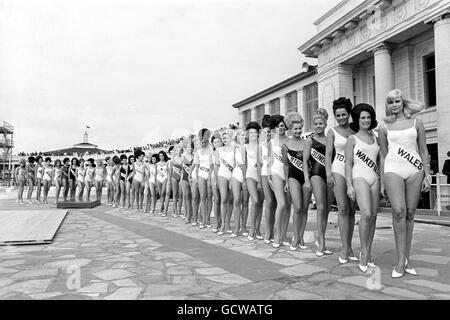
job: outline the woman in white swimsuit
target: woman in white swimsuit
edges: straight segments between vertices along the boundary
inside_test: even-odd
[[[96,199],[100,201],[101,201],[102,195],[103,184],[105,179],[106,173],[106,169],[101,159],[96,160],[95,173],[95,177],[94,182],[95,180],[96,194]]]
[[[43,159],[41,156],[37,156],[39,157],[36,157],[35,176],[36,178],[36,201],[39,203],[41,203],[41,190],[43,182],[44,167],[43,166],[42,161],[43,163]]]
[[[56,200],[55,203],[58,203],[62,184],[62,167],[61,160],[57,159],[58,160],[55,160],[54,170],[53,174],[53,178],[56,190],[55,192],[56,196]]]
[[[85,180],[87,192],[87,200],[89,203],[90,199],[90,196],[91,190],[94,185],[95,179],[95,174],[96,166],[94,162],[95,161],[93,158],[89,158],[87,161],[88,167],[87,165],[86,171]]]
[[[169,159],[167,155],[164,151],[160,151],[158,154],[159,158],[159,162],[156,164],[157,168],[157,172],[156,181],[158,192],[160,199],[161,202],[160,211],[158,214],[165,216],[165,212],[164,207],[166,192],[168,177],[168,164],[167,162]]]
[[[135,169],[135,173],[133,179],[133,191],[134,195],[133,197],[136,201],[136,212],[143,211],[143,204],[144,184],[144,180],[145,166],[144,159],[145,153],[141,150],[137,150],[135,153],[137,160],[134,164]],[[133,210],[134,203],[132,203],[132,208]]]
[[[42,179],[43,183],[44,198],[43,201],[45,204],[49,204],[48,203],[47,199],[48,193],[52,184],[53,176],[53,167],[51,163],[51,159],[50,157],[46,157],[45,159],[45,163],[43,177]]]
[[[77,169],[77,178],[76,183],[77,181],[77,197],[78,201],[83,201],[83,195],[85,187],[85,183],[86,169],[85,162],[83,158],[82,157],[79,161],[79,166]]]
[[[17,202],[22,205],[24,205],[23,198],[23,194],[24,188],[26,181],[26,171],[27,171],[26,167],[26,163],[25,159],[21,159],[20,162],[19,166],[14,170],[14,179],[19,188],[18,189],[18,197]]]

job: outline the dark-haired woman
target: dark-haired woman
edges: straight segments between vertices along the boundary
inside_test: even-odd
[[[281,244],[288,246],[290,246],[290,243],[285,232],[285,225],[289,223],[289,219],[291,207],[291,198],[289,193],[285,191],[285,181],[284,166],[282,154],[282,147],[289,139],[286,135],[286,130],[287,128],[283,116],[279,115],[273,115],[270,119],[270,127],[273,133],[271,141],[272,154],[269,155],[269,171],[270,175],[269,182],[272,186],[276,198],[277,204],[275,213],[274,234],[274,241],[272,245],[275,248],[279,248]]]
[[[312,190],[317,206],[317,235],[316,246],[317,244],[316,256],[321,257],[327,254],[332,254],[332,252],[326,249],[325,240],[326,229],[328,222],[328,216],[332,203],[334,199],[331,185],[327,183],[325,164],[326,142],[325,129],[327,125],[328,114],[325,109],[319,108],[313,115],[314,134],[307,139],[303,154],[304,163],[309,165],[311,171],[304,170],[305,181],[304,186],[305,190]]]
[[[23,198],[23,194],[24,188],[26,181],[26,170],[27,172],[26,166],[25,159],[21,159],[19,165],[14,171],[14,179],[16,182],[18,186],[18,198],[17,200],[18,204],[24,205]]]
[[[172,197],[172,159],[173,159],[175,155],[175,151],[174,146],[170,146],[168,150],[168,156],[169,158],[167,162],[167,177],[166,188],[165,193],[166,193],[164,201],[165,201],[164,206],[164,212],[163,216],[166,216],[168,213],[169,206],[171,195]]]
[[[200,197],[200,229],[210,226],[210,212],[207,211],[211,209],[212,203],[212,194],[211,177],[213,169],[212,149],[210,144],[211,132],[205,128],[199,131],[199,138],[201,143],[201,147],[197,151],[194,156],[195,158],[194,163],[198,170],[197,179]],[[211,206],[208,204],[211,203]]]
[[[62,167],[61,160],[57,159],[55,162],[53,174],[53,179],[56,191],[55,189],[55,193],[56,197],[55,203],[58,203],[59,201],[60,192],[62,183]]]
[[[156,165],[157,169],[157,173],[156,180],[158,192],[160,199],[161,202],[160,211],[158,214],[165,216],[164,206],[168,177],[168,163],[167,165],[168,158],[167,154],[163,151],[158,152],[159,160],[159,161]]]
[[[43,162],[43,158],[41,156],[37,156],[39,157],[36,157],[36,165],[35,169],[36,183],[36,201],[39,203],[41,203],[41,190],[43,182],[44,167],[42,163]]]
[[[112,176],[114,165],[113,159],[109,156],[108,155],[105,159],[106,164],[106,169],[105,178],[107,194],[107,205],[113,205],[114,201],[114,191],[113,174]]]
[[[103,185],[104,179],[105,181],[106,169],[104,165],[103,166],[103,162],[100,158],[96,160],[96,164],[94,172],[95,177],[94,180],[96,191],[96,200],[97,200],[101,201],[102,195]]]
[[[260,229],[262,217],[263,201],[264,197],[260,182],[261,172],[261,153],[259,141],[259,135],[261,128],[257,122],[252,121],[246,126],[246,130],[248,138],[248,144],[245,144],[244,150],[244,157],[243,176],[247,186],[248,191],[252,201],[252,204],[250,208],[251,218],[251,227],[248,236],[248,240],[252,241],[256,238],[259,240],[263,240]]]
[[[156,154],[152,154],[150,158],[150,160],[147,167],[148,187],[149,189],[147,193],[146,210],[146,212],[153,214],[155,213],[156,202],[157,198],[156,179],[157,170],[156,165],[158,161],[158,155]]]
[[[52,183],[53,175],[53,167],[51,163],[51,159],[50,157],[46,157],[45,159],[45,163],[42,181],[43,181],[43,186],[44,196],[43,203],[48,204],[47,197]]]
[[[83,195],[85,187],[85,182],[86,172],[87,168],[86,168],[84,159],[82,157],[79,161],[79,166],[77,169],[77,189],[78,189],[77,193],[77,197],[78,201],[83,201]]]
[[[128,171],[128,159],[126,155],[122,154],[120,157],[121,164],[120,167],[119,185],[120,189],[120,197],[119,208],[125,208],[126,194],[127,196],[126,187],[126,183]]]
[[[91,190],[94,184],[96,166],[95,165],[94,160],[93,158],[89,158],[87,161],[87,164],[88,166],[86,170],[86,174],[85,179],[87,194],[87,200],[89,203],[90,199],[90,196]]]
[[[307,142],[302,138],[303,118],[296,112],[291,112],[286,115],[286,121],[287,127],[292,131],[292,138],[285,143],[282,149],[283,155],[284,169],[285,177],[288,177],[285,181],[285,191],[290,192],[294,209],[293,222],[294,235],[291,242],[290,249],[294,251],[299,247],[303,250],[307,249],[304,243],[303,237],[306,225],[308,214],[308,206],[311,195],[311,191],[303,188],[305,180],[303,171],[308,170],[308,166],[304,167],[303,160],[303,151]]]
[[[416,113],[420,112],[424,107],[422,103],[408,99],[404,95],[400,90],[395,89],[388,93],[386,100],[386,119],[379,129],[379,141],[381,149],[380,167],[381,175],[381,191],[386,194],[390,202],[393,216],[393,224],[397,257],[397,263],[392,272],[392,278],[398,278],[403,276],[405,272],[412,275],[417,275],[409,259],[414,226],[414,218],[420,193],[430,191],[431,179],[429,164],[429,156],[426,144],[426,135],[424,126],[421,120],[411,117]]]
[[[36,181],[35,162],[35,158],[31,156],[28,158],[28,162],[26,165],[26,169],[27,175],[26,173],[28,187],[27,196],[27,202],[32,205],[32,195],[33,191]]]
[[[112,171],[112,175],[114,188],[114,192],[113,207],[117,208],[118,207],[120,206],[120,197],[122,172],[121,171],[121,160],[122,159],[117,156],[113,156],[113,161],[114,165]]]
[[[192,164],[193,160],[193,156],[192,151],[194,146],[192,141],[188,138],[183,138],[183,154],[181,155],[182,161],[182,170],[181,185],[183,192],[183,197],[185,212],[185,220],[186,224],[190,224],[192,217],[192,197],[191,190],[189,182],[189,178],[190,168]]]
[[[268,176],[268,165],[269,155],[272,151],[271,144],[270,115],[265,114],[263,118],[261,124],[262,128],[262,132],[260,140],[261,142],[261,155],[262,159],[261,176],[261,183],[264,195],[264,210],[266,226],[266,232],[264,238],[264,242],[269,245],[273,239],[274,225],[275,217],[276,201],[275,196],[271,187],[269,183]]]
[[[72,158],[71,163],[69,169],[69,185],[70,201],[74,201],[75,199],[76,184],[77,172],[79,166],[79,162],[77,158]]]
[[[171,169],[170,171],[172,196],[173,200],[173,211],[172,216],[177,217],[181,216],[181,204],[179,201],[179,194],[180,192],[179,188],[182,172],[183,161],[181,156],[183,151],[183,147],[181,144],[177,144],[174,148],[174,154],[171,160]]]
[[[136,158],[134,155],[130,155],[128,158],[127,174],[126,183],[126,188],[127,208],[128,210],[132,209],[132,203],[134,203],[134,196],[133,181],[135,174],[135,166]]]
[[[198,222],[198,215],[200,200],[198,186],[198,169],[195,165],[195,155],[201,143],[198,138],[198,137],[194,135],[191,138],[192,143],[190,153],[189,152],[185,154],[185,163],[190,162],[188,178],[192,197],[192,214],[190,218],[192,226],[196,226]]]
[[[212,136],[211,141],[213,149],[212,153],[214,166],[214,170],[211,176],[211,180],[213,195],[213,199],[214,215],[216,218],[217,227],[213,228],[213,232],[218,232],[222,223],[222,218],[221,207],[221,199],[219,185],[218,181],[218,177],[216,173],[216,168],[220,163],[217,162],[219,150],[223,145],[222,136],[217,133]],[[225,218],[227,213],[225,209]]]
[[[69,183],[69,179],[70,163],[71,163],[69,158],[65,158],[63,159],[62,176],[63,196],[64,201],[67,201],[67,197],[69,193],[70,184]]]
[[[350,125],[351,129],[357,133],[348,137],[345,149],[345,154],[347,193],[350,199],[357,202],[360,210],[359,233],[361,245],[361,249],[359,257],[359,269],[365,273],[369,266],[374,267],[371,258],[371,248],[375,232],[377,214],[379,207],[380,190],[379,171],[379,154],[380,148],[376,138],[372,131],[377,126],[376,115],[372,106],[365,104],[358,104],[352,109],[351,113],[353,121]]]
[[[359,260],[354,254],[351,244],[354,230],[356,203],[348,197],[345,175],[345,147],[348,137],[355,132],[349,127],[350,114],[352,106],[350,99],[342,97],[333,102],[333,112],[338,125],[328,131],[327,136],[326,155],[325,159],[327,174],[327,183],[332,185],[339,211],[338,222],[342,245],[342,249],[339,256],[338,260],[340,264],[346,264],[348,260],[355,261]],[[336,153],[333,160],[333,152]]]
[[[145,154],[142,150],[137,150],[135,154],[137,159],[138,160],[134,163],[135,173],[133,180],[133,191],[134,195],[133,197],[136,201],[136,212],[143,211],[143,205],[144,183],[144,179],[145,167],[144,158]],[[133,210],[134,203],[132,203],[132,208]]]

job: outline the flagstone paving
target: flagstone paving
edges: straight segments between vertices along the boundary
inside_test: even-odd
[[[314,234],[315,224],[315,210],[310,211],[305,240],[308,249],[293,251],[284,246],[276,249],[260,240],[249,241],[246,237],[230,238],[230,233],[219,236],[212,232],[212,228],[200,229],[185,223],[181,218],[165,217],[122,210],[103,205],[94,209],[70,210],[51,245],[0,246],[0,299],[104,299],[108,300],[127,299],[178,299],[182,300],[225,299],[274,300],[285,299],[450,299],[450,228],[436,225],[416,224],[412,250],[410,259],[416,268],[418,276],[406,275],[399,279],[392,279],[390,275],[395,261],[395,248],[390,216],[379,214],[373,248],[374,262],[378,267],[363,275],[355,262],[340,266],[337,259],[340,248],[340,238],[337,226],[337,213],[331,212],[327,233],[327,247],[334,254],[318,258],[315,254]],[[56,208],[54,204],[45,205],[29,204],[19,207],[12,196],[0,196],[0,210],[45,210]],[[352,248],[358,254],[360,245],[356,225]],[[288,234],[292,236],[291,226]]]

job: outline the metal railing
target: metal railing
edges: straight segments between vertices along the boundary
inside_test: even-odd
[[[434,208],[437,212],[438,216],[440,216],[442,211],[442,209],[445,205],[448,206],[450,205],[450,184],[446,184],[447,176],[439,173],[431,177],[436,177],[436,183],[435,183],[431,185],[432,189],[430,192],[433,195],[434,187],[435,189],[435,197],[433,196],[432,195],[431,200],[435,199],[435,203]],[[445,181],[445,183],[442,182],[441,179]]]

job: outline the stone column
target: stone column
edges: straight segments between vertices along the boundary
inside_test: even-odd
[[[242,128],[243,128],[243,127],[245,124],[244,112],[241,110],[239,110],[239,127]]]
[[[386,44],[382,43],[381,45],[372,50],[374,57],[375,81],[375,108],[377,116],[377,120],[382,120],[385,116],[385,100],[388,92],[394,89],[394,80],[392,60],[390,49]]]
[[[257,107],[255,106],[251,108],[251,121],[257,121]]]
[[[270,107],[270,102],[265,102],[264,104],[265,114],[269,114],[270,116],[271,112]]]
[[[304,91],[303,87],[296,90],[297,92],[297,111],[301,116],[304,120]]]
[[[450,14],[446,13],[437,19],[434,25],[435,56],[436,78],[437,127],[438,143],[439,171],[442,175],[442,169],[445,159],[447,159],[446,153],[450,150],[450,126],[448,125],[450,121]]]
[[[287,105],[286,96],[282,96],[278,99],[280,99],[280,113],[281,115],[286,116],[287,110]]]

